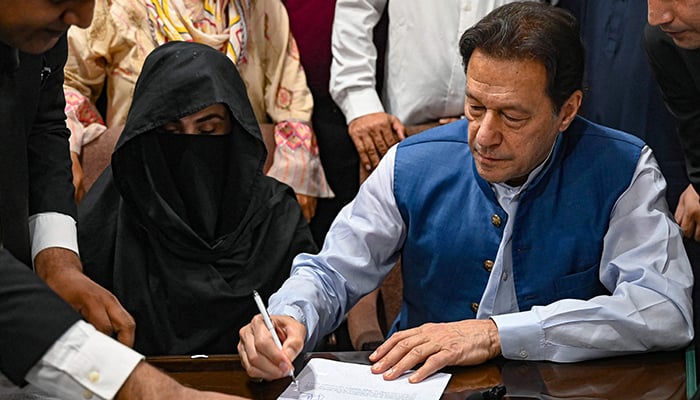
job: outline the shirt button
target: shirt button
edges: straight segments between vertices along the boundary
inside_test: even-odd
[[[100,376],[99,372],[95,371],[91,371],[88,375],[88,380],[93,383],[97,383],[99,381],[100,377]]]
[[[471,304],[471,309],[475,314],[478,310],[479,306],[479,304],[474,302],[474,303]]]
[[[491,218],[491,223],[496,227],[500,227],[502,222],[501,218],[498,214],[494,214]]]
[[[523,350],[521,350],[519,354],[521,358],[525,359],[526,357],[527,359],[528,355],[527,351]]]
[[[483,263],[483,267],[486,271],[490,273],[492,270],[494,265],[494,261],[490,260],[485,260]]]
[[[503,281],[507,281],[508,279],[508,274],[507,272],[503,272],[502,279]]]
[[[93,397],[93,393],[91,391],[87,390],[86,389],[83,393],[83,398],[86,399],[91,399]]]

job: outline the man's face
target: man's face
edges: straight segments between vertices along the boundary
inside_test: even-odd
[[[689,49],[695,49],[700,48],[700,0],[648,0],[648,21],[650,25],[659,26],[667,34],[671,37],[676,45],[682,48]]]
[[[83,28],[90,25],[95,0],[0,0],[0,41],[25,52],[36,54],[42,53],[52,48],[72,24]]]
[[[221,135],[230,134],[232,127],[231,116],[226,106],[219,103],[208,107],[175,121],[164,124],[162,128],[167,132],[174,133],[208,135]]]
[[[547,157],[559,132],[565,130],[574,118],[581,101],[581,91],[576,92],[566,101],[558,116],[554,114],[552,102],[546,92],[546,69],[540,62],[529,60],[506,60],[491,57],[476,49],[469,60],[466,77],[466,91],[465,114],[469,122],[469,144],[480,176],[491,183],[505,182],[515,187],[525,182],[529,173]]]

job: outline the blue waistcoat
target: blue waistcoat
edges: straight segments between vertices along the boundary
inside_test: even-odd
[[[446,322],[474,318],[500,244],[508,215],[499,205],[489,184],[478,175],[468,144],[467,121],[463,120],[407,138],[396,149],[394,192],[401,215],[407,227],[407,235],[402,252],[402,262],[404,285],[402,309],[396,329],[415,327],[427,322]],[[600,257],[612,210],[619,196],[629,187],[644,143],[636,137],[598,125],[577,116],[567,131],[560,134],[547,164],[521,195],[512,236],[513,276],[519,309],[525,311],[536,305],[545,305],[564,298],[587,299],[607,292],[598,279]]]

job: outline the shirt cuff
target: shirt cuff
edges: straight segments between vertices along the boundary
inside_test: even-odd
[[[542,328],[539,320],[532,311],[527,311],[523,312],[513,313],[493,316],[491,318],[497,325],[503,358],[516,360],[543,360],[546,353],[545,346],[546,346],[544,330]]]
[[[386,112],[377,93],[374,88],[362,88],[364,89],[347,90],[344,96],[337,104],[344,114],[348,124],[353,120],[359,117],[369,114],[381,112]]]
[[[124,383],[138,363],[144,359],[142,355],[105,335],[99,332],[91,325],[83,321],[78,321],[65,333],[61,337],[29,372],[25,378],[31,384],[50,394],[58,395],[62,398],[85,398],[112,399]]]
[[[31,258],[33,261],[37,254],[46,248],[57,247],[64,248],[72,251],[79,255],[78,247],[76,221],[71,216],[55,212],[48,212],[31,215],[29,218],[29,228],[31,240]]]

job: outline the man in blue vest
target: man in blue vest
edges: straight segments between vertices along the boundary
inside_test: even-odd
[[[592,123],[576,115],[581,103],[584,59],[577,23],[568,12],[537,2],[520,2],[499,7],[462,35],[460,49],[466,71],[465,119],[411,137],[389,150],[352,203],[343,209],[330,230],[322,251],[318,255],[302,254],[295,259],[290,279],[270,299],[270,310],[284,346],[278,351],[259,316],[241,330],[239,352],[250,376],[268,379],[281,378],[292,368],[290,362],[301,351],[311,349],[320,336],[333,330],[359,298],[377,287],[401,255],[404,284],[402,308],[392,334],[370,357],[373,372],[392,380],[421,363],[408,380],[417,383],[444,366],[477,364],[499,355],[511,359],[569,362],[617,355],[683,347],[693,338],[691,295],[693,279],[680,232],[669,211],[664,195],[666,184],[650,149],[639,138]]]

